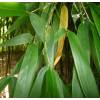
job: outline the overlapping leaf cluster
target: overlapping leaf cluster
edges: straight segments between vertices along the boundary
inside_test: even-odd
[[[65,97],[99,97],[99,92],[97,84],[95,78],[95,76],[91,67],[91,58],[99,74],[100,66],[100,21],[99,16],[100,18],[100,12],[99,14],[100,7],[95,5],[96,4],[87,4],[91,14],[92,19],[88,19],[88,17],[86,17],[82,16],[81,21],[78,27],[77,32],[77,33],[72,32],[69,30],[67,30],[68,24],[68,11],[67,6],[63,5],[60,6],[58,11],[56,8],[57,3],[37,3],[39,4],[33,7],[36,3],[29,4],[17,3],[0,3],[0,16],[7,16],[5,17],[14,16],[19,16],[15,22],[9,27],[7,33],[5,34],[12,34],[22,26],[27,30],[26,32],[17,34],[15,37],[0,44],[0,46],[10,46],[23,45],[21,44],[27,45],[27,48],[25,53],[15,66],[12,72],[9,76],[5,77],[0,80],[0,92],[4,89],[6,85],[9,85],[10,89],[9,90],[10,97]],[[70,91],[69,90],[66,83],[65,85],[55,69],[54,68],[55,64],[54,63],[57,56],[58,58],[56,64],[58,62],[61,57],[64,44],[62,40],[64,43],[65,37],[68,38],[73,58],[74,62],[73,67],[72,90],[72,93],[68,93]],[[54,52],[61,50],[60,54]],[[24,27],[25,22],[27,22],[27,27]],[[13,76],[17,73],[18,77]],[[86,16],[87,14],[85,10]],[[72,96],[68,95],[72,94]]]

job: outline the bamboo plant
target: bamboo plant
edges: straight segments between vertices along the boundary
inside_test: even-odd
[[[15,19],[11,25],[10,25],[2,38],[8,35],[14,35],[14,37],[7,40],[1,43],[0,47],[11,47],[11,46],[15,47],[21,45],[21,46],[25,45],[25,52],[14,67],[10,73],[3,77],[0,81],[0,93],[8,84],[9,88],[9,97],[16,98],[31,98],[35,97],[38,98],[42,97],[46,98],[50,98],[79,97],[99,97],[100,89],[99,85],[100,65],[100,14],[99,9],[100,11],[100,5],[95,3],[71,3],[71,7],[69,3],[0,3],[0,16],[2,17],[11,18],[15,17]],[[56,69],[60,64],[59,64],[64,58],[64,56],[72,60],[71,67],[71,77],[72,75],[71,81],[65,83],[61,76]],[[63,52],[66,42],[70,45],[67,47],[70,52],[70,56],[69,56]],[[74,30],[70,29],[74,26]],[[67,65],[63,67],[69,67]],[[66,80],[69,77],[65,77]]]

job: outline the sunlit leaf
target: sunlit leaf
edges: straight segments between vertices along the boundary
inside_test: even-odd
[[[21,3],[13,3],[5,2],[7,3],[3,2],[0,2],[0,16],[22,16],[20,15],[26,14],[26,10],[24,5]]]

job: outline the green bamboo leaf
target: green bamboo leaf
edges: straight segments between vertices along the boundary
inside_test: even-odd
[[[46,58],[47,60],[47,64],[50,64],[48,65],[53,66],[54,60],[54,34],[51,27],[48,27],[48,30],[45,35],[45,42],[44,46]]]
[[[33,11],[38,8],[40,3],[38,2],[30,2],[32,3],[28,2],[23,4],[25,5],[27,11],[31,12],[32,11]]]
[[[98,10],[97,5],[91,4],[90,3],[90,7],[93,19],[97,29],[99,35],[100,37],[100,13],[97,12],[100,11],[100,6]]]
[[[8,77],[5,77],[1,79],[0,80],[0,92],[5,88],[10,81],[12,77],[10,76],[6,76]]]
[[[0,45],[1,46],[14,46],[24,44],[26,44],[32,41],[32,37],[33,38],[31,34],[27,33],[23,33],[23,34],[18,35],[9,40],[6,41],[1,44]]]
[[[97,57],[98,65],[99,63],[99,68],[97,69],[100,69],[100,38],[96,29],[95,25],[92,23],[90,25],[92,31],[93,37],[94,46],[95,52],[93,52],[97,55],[94,57]]]
[[[30,20],[33,27],[36,32],[36,33],[41,40],[44,41],[45,25],[46,23],[45,20],[41,17],[39,16],[34,13],[33,12],[30,16]]]
[[[98,5],[94,3],[89,3],[89,7],[91,8],[92,7],[97,14],[100,15],[100,5]]]
[[[96,49],[93,47],[95,47],[94,42],[92,35],[90,35],[90,41],[91,47],[90,45],[91,49],[90,47],[91,51],[91,54],[92,60],[94,63],[98,73],[100,76],[100,69],[98,60],[96,52]]]
[[[50,4],[46,3],[45,4],[43,7],[40,8],[44,8],[42,11],[41,17],[45,19],[47,21],[50,15],[50,10],[51,12],[52,6]]]
[[[14,91],[16,84],[17,79],[18,78],[14,77],[10,79],[12,80],[9,81],[9,97],[12,98],[14,93]]]
[[[39,72],[34,83],[32,87],[32,89],[29,95],[29,97],[33,98],[31,97],[33,97],[37,98],[35,97],[40,97],[41,96],[43,83],[44,78],[45,74],[48,69],[48,66],[44,67],[39,71]]]
[[[50,64],[48,65],[53,66],[54,62],[54,55],[55,47],[54,49],[55,45],[59,39],[60,38],[65,35],[65,30],[61,28],[60,27],[56,33],[54,33],[51,27],[48,27],[48,30],[45,36],[45,45],[44,46],[46,54],[47,64]]]
[[[89,37],[89,26],[88,21],[82,21],[78,28],[77,36],[79,37],[82,47],[84,49],[84,53],[85,51],[88,59],[89,64],[90,62],[90,50]]]
[[[49,68],[45,75],[44,85],[43,83],[44,86],[43,87],[42,97],[51,97],[49,98],[53,97],[52,98],[60,97],[64,97],[63,83],[62,82],[60,78],[59,77],[59,76],[55,70],[51,68]]]
[[[59,29],[59,25],[60,21],[59,23],[60,20],[58,16],[57,17],[57,13],[53,18],[52,29],[53,27],[53,32],[56,33]]]
[[[14,22],[8,29],[6,33],[7,34],[11,34],[11,32],[15,31],[13,30],[18,30],[20,27],[21,26],[25,23],[26,23],[28,19],[28,15],[24,15],[19,17],[15,20],[17,21],[14,21]]]
[[[72,97],[74,97],[74,98],[83,98],[84,97],[84,94],[83,94],[80,84],[79,84],[79,80],[78,80],[77,74],[74,67],[74,70],[73,70],[73,79],[72,79]],[[74,66],[75,67],[75,66]]]
[[[89,65],[90,63],[90,51],[89,40],[88,36],[89,38],[89,33],[88,35],[89,31],[89,27],[88,22],[84,21],[82,21],[78,28],[78,30],[77,35],[80,41],[81,41],[82,49],[83,49],[86,56],[88,60]],[[77,73],[74,68],[73,75],[72,88],[72,96],[75,97],[84,97],[84,94],[81,88],[81,86],[78,78]]]
[[[78,37],[72,32],[69,31],[67,34],[70,44],[73,56],[76,69],[77,73],[80,83],[80,84],[82,88],[83,94],[84,92],[85,97],[99,97],[99,95],[96,83],[91,69],[89,64],[87,56],[84,51],[84,49],[83,49]]]
[[[35,77],[35,75],[37,71],[38,67],[37,68],[38,58],[38,49],[34,44],[30,44],[27,49],[25,54],[24,57],[21,67],[18,77],[14,93],[14,96],[12,97],[21,97],[19,98],[24,97],[28,97],[32,84]]]
[[[20,16],[24,14],[26,14],[26,10],[24,5],[21,3],[11,3],[5,2],[7,3],[1,2],[0,3],[0,16]]]

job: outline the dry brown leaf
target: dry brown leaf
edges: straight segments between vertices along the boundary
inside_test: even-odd
[[[68,9],[64,4],[61,9],[60,20],[60,28],[62,28],[67,29],[68,25]],[[58,42],[58,46],[56,56],[56,58],[54,62],[54,66],[58,63],[61,57],[64,44],[65,36],[64,36],[60,38]]]

